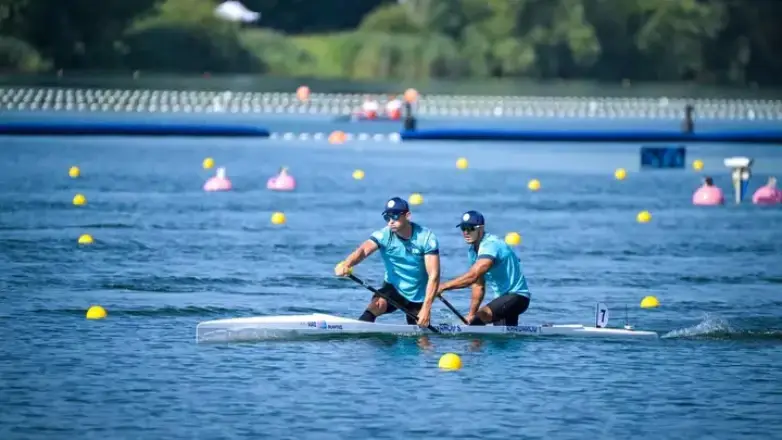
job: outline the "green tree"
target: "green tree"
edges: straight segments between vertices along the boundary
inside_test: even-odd
[[[243,45],[239,38],[240,26],[235,23],[219,19],[214,13],[214,4],[198,0],[167,0],[155,7],[155,13],[144,18],[133,24],[126,34],[124,46],[125,64],[134,69],[182,72],[187,71],[204,72],[265,71],[267,66]]]
[[[213,10],[221,0],[60,0],[0,0],[0,67],[29,72],[47,69],[83,69],[87,70],[136,69],[188,72],[269,72],[282,75],[302,75],[364,79],[490,78],[495,77],[555,78],[582,78],[609,80],[683,81],[782,84],[782,59],[776,54],[782,43],[782,31],[778,24],[782,13],[782,2],[771,0],[523,0],[331,0],[242,0],[247,7],[262,13],[260,24],[239,25],[216,18]]]

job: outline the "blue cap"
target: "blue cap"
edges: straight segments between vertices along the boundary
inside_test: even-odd
[[[461,222],[456,227],[467,226],[484,226],[485,222],[483,215],[476,211],[472,210],[464,213],[461,218]]]
[[[409,207],[406,201],[398,197],[394,197],[386,202],[385,207],[383,214],[390,213],[404,213],[409,211]]]

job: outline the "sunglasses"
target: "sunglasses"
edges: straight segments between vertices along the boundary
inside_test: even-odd
[[[395,221],[404,216],[404,213],[384,213],[383,215],[383,219],[387,222],[393,220]]]
[[[460,227],[461,231],[466,232],[471,232],[475,231],[478,227],[479,226],[465,225],[461,225]]]

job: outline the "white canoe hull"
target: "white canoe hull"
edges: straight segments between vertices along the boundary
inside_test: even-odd
[[[373,323],[325,314],[271,316],[225,319],[201,322],[197,325],[196,334],[197,342],[247,341],[286,338],[300,336],[363,334],[413,335],[432,334],[430,330],[414,325]],[[447,323],[448,324],[432,324],[443,335],[507,335],[530,336],[560,336],[614,339],[654,339],[658,337],[656,332],[619,328],[605,328],[591,327],[578,324],[566,325],[521,325],[513,327],[507,326],[471,326]]]

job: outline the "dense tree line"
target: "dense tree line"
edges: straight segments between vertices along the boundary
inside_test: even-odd
[[[0,70],[30,72],[55,70],[260,73],[362,79],[491,78],[552,78],[605,80],[690,81],[712,84],[782,84],[782,57],[778,56],[782,41],[782,0],[293,0],[243,0],[245,7],[263,13],[260,22],[251,25],[231,23],[215,17],[216,0],[0,0]]]

